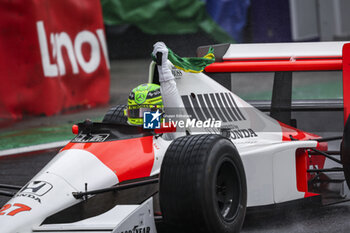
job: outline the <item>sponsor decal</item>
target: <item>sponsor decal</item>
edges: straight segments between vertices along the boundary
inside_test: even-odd
[[[134,99],[136,103],[141,104],[145,102],[147,95],[147,91],[144,91],[136,93],[135,99]]]
[[[85,134],[81,133],[75,137],[71,142],[79,143],[94,142],[103,142],[108,138],[110,134]]]
[[[27,211],[31,211],[31,207],[28,206],[20,203],[17,203],[13,204],[7,204],[0,208],[0,216],[6,215],[9,216],[14,216],[19,213],[22,212]]]
[[[249,138],[256,138],[260,136],[252,129],[250,128],[243,129],[239,129],[237,126],[227,125],[226,128],[206,128],[206,132],[213,134],[220,134],[225,137],[229,138],[232,140],[242,139]]]
[[[86,73],[91,73],[97,70],[101,62],[101,49],[104,56],[107,68],[109,68],[109,64],[106,41],[103,29],[98,29],[94,32],[87,30],[83,30],[77,33],[73,40],[68,33],[63,31],[47,35],[45,29],[43,21],[38,21],[36,24],[41,56],[43,71],[45,77],[51,77],[64,76],[66,73],[66,65],[63,58],[62,52],[63,50],[67,53],[73,74],[79,74],[80,70],[82,70]],[[91,51],[87,59],[83,54],[82,51],[83,44],[89,45]]]
[[[15,196],[17,197],[25,197],[33,199],[35,201],[39,202],[41,205],[41,199],[38,197],[32,194],[20,193]]]
[[[182,71],[178,69],[174,66],[173,65],[171,71],[174,77],[177,78],[181,78],[183,74],[182,75]]]
[[[53,187],[53,185],[47,182],[43,181],[32,181],[22,188],[21,193],[25,193],[34,194],[38,196],[42,196],[49,192]]]
[[[257,133],[250,128],[246,129],[230,129],[230,137],[232,140],[245,138],[249,138],[258,137]]]
[[[160,148],[157,143],[153,143],[154,148],[157,150],[161,149]]]
[[[148,92],[147,96],[150,97],[160,96],[161,94],[160,90],[155,90],[157,91],[149,92]]]
[[[144,112],[143,121],[144,121],[143,128],[148,129],[159,129],[161,126],[161,117],[162,113],[159,112],[159,108],[156,112]]]
[[[135,226],[132,230],[128,230],[119,232],[117,233],[149,233],[151,229],[150,227],[145,227],[137,228],[137,226]]]
[[[50,191],[53,187],[53,185],[47,182],[43,181],[32,181],[22,188],[20,192],[15,196],[18,197],[25,197],[30,198],[40,203],[41,203],[41,201],[40,197],[43,196]]]

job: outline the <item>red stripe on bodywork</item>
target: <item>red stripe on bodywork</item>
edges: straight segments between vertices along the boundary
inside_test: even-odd
[[[350,43],[348,43],[343,46],[343,92],[344,117],[344,125],[350,113],[350,67]]]
[[[308,185],[309,175],[306,171],[309,163],[308,159],[308,154],[306,150],[301,148],[298,148],[296,152],[296,171],[297,187],[298,191],[303,192],[305,192],[304,198],[318,195],[314,193],[308,192]]]
[[[297,189],[301,192],[305,192],[304,198],[317,195],[319,195],[314,193],[308,192],[308,181],[313,178],[308,172],[307,174],[307,169],[311,168],[316,167],[320,169],[324,168],[325,161],[325,157],[320,155],[313,155],[309,156],[307,150],[308,149],[300,148],[296,150],[296,169]],[[291,136],[297,140],[303,140],[303,141],[307,140],[320,138],[320,136],[297,129],[280,122],[279,121],[282,131],[282,141],[291,141]],[[329,145],[325,142],[321,143],[318,143],[316,148],[322,151],[326,151]]]
[[[291,141],[291,135],[294,139],[301,140],[305,140],[321,138],[321,137],[315,134],[309,133],[295,128],[291,126],[285,124],[281,122],[278,123],[280,124],[282,131],[282,140],[285,141]]]
[[[78,149],[88,151],[94,155],[104,164],[116,174],[120,182],[127,180],[150,176],[151,171],[154,163],[153,136],[122,140],[102,142],[92,143],[69,143],[61,150]]]
[[[281,60],[285,60],[290,61],[291,59],[300,60],[317,60],[322,59],[327,60],[338,59],[342,59],[342,56],[334,55],[336,56],[293,56],[275,57],[243,57],[227,58],[223,58],[224,61],[262,61]]]
[[[336,70],[342,70],[342,59],[320,59],[318,60],[308,60],[286,61],[282,60],[262,61],[234,61],[216,62],[211,64],[205,68],[205,72],[265,72],[288,71],[305,71]]]
[[[156,134],[169,133],[176,132],[176,126],[172,123],[168,122],[164,122],[164,124],[163,122],[160,129],[154,129],[154,131]]]

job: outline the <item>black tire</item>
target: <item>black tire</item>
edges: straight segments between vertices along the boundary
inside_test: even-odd
[[[160,205],[165,225],[179,232],[200,232],[231,233],[240,231],[245,217],[247,197],[246,179],[243,165],[241,159],[237,150],[230,140],[219,135],[209,134],[204,135],[194,135],[177,138],[170,145],[166,153],[161,167],[159,195],[160,195]]]
[[[128,106],[126,105],[117,105],[117,106],[110,108],[108,112],[105,115],[102,121],[104,123],[111,123],[124,125],[128,125],[127,121],[127,117],[124,114],[124,109]]]
[[[343,136],[343,137],[340,148],[341,160],[343,165],[344,175],[348,186],[350,189],[350,118],[348,118],[346,123],[344,127]]]

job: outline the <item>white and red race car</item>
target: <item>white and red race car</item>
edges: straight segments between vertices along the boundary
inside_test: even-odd
[[[191,122],[213,118],[222,121],[222,127],[214,130],[209,127],[199,131],[188,129],[185,136],[176,138],[166,137],[170,128],[152,130],[126,125],[123,113],[124,106],[113,107],[106,115],[102,123],[87,121],[72,127],[77,136],[69,143],[28,183],[23,187],[0,184],[0,188],[18,190],[12,194],[6,190],[0,193],[14,196],[0,210],[0,233],[64,232],[115,233],[148,233],[157,232],[155,221],[161,221],[168,229],[174,229],[180,232],[240,232],[247,208],[273,205],[311,197],[322,197],[332,183],[337,184],[340,191],[336,201],[344,201],[350,182],[350,123],[346,124],[343,137],[322,138],[314,134],[304,132],[280,122],[255,108],[204,73],[187,73],[172,67],[178,89]],[[349,94],[346,90],[350,83],[349,46],[343,42],[324,43],[267,44],[253,45],[215,45],[216,57],[220,60],[206,68],[207,73],[216,72],[278,71],[283,72],[307,70],[343,70],[345,120],[349,112]],[[331,156],[337,153],[327,151],[327,141],[342,138],[341,159]],[[328,174],[345,172],[346,179],[334,179]],[[270,111],[277,119],[283,115],[276,106]],[[339,167],[326,167],[325,159],[339,163]],[[157,75],[151,75],[149,81],[157,84]],[[276,88],[275,101],[283,100]],[[208,47],[201,47],[198,52],[204,52]]]

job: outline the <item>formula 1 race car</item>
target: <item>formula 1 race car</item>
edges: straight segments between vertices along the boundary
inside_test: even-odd
[[[321,137],[295,128],[276,120],[285,115],[282,108],[271,108],[271,114],[275,119],[255,108],[207,75],[211,72],[244,72],[255,68],[264,71],[320,70],[343,69],[344,89],[348,84],[348,70],[340,64],[348,57],[341,50],[350,47],[339,42],[329,43],[266,44],[245,46],[246,51],[251,51],[250,57],[237,57],[239,45],[225,45],[215,46],[216,56],[219,61],[206,68],[207,73],[188,73],[171,66],[177,86],[187,113],[189,124],[202,125],[194,122],[216,119],[222,122],[221,127],[204,127],[197,131],[190,127],[186,128],[185,135],[172,138],[174,128],[145,129],[126,124],[123,105],[111,108],[100,123],[87,120],[74,126],[72,131],[77,135],[33,178],[23,187],[1,184],[0,188],[14,190],[18,189],[16,193],[1,190],[0,194],[13,196],[0,210],[0,233],[65,232],[75,232],[152,233],[157,232],[156,223],[166,227],[166,232],[173,230],[179,232],[240,232],[247,208],[268,206],[308,198],[327,198],[327,192],[336,186],[339,195],[333,195],[334,202],[347,200],[348,186],[350,182],[350,122],[345,124],[343,137]],[[327,151],[327,141],[342,139],[341,151]],[[157,74],[152,64],[149,82],[158,83]],[[348,94],[344,92],[345,120],[348,114]],[[335,167],[326,167],[326,159],[341,164]],[[257,47],[265,48],[260,56]],[[283,99],[281,93],[274,101]],[[340,160],[332,155],[341,154]],[[207,46],[197,51],[208,50]],[[336,178],[332,177],[332,173],[338,174]]]

